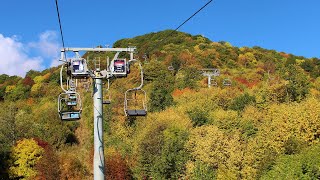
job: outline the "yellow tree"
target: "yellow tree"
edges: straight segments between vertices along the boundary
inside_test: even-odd
[[[253,53],[249,52],[248,52],[244,54],[240,54],[238,57],[238,60],[240,64],[244,65],[246,67],[251,66],[257,63],[257,61]]]
[[[43,148],[39,146],[35,140],[31,139],[22,139],[17,142],[16,146],[13,147],[10,156],[10,162],[9,174],[10,178],[28,179],[32,179],[33,178],[37,175],[37,171],[35,170],[35,166],[36,164],[41,158],[44,152]]]
[[[215,126],[211,125],[205,125],[200,127],[194,128],[191,132],[190,138],[186,145],[187,152],[190,152],[193,161],[189,161],[187,164],[187,176],[194,177],[195,169],[197,162],[201,162],[217,170],[217,174],[216,175],[217,179],[234,179],[241,178],[241,171],[243,168],[243,155],[244,157],[243,145],[241,145],[240,135],[238,132],[234,132],[233,135],[224,132]]]

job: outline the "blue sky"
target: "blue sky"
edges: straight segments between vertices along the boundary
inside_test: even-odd
[[[232,0],[215,0],[179,30],[196,35],[200,34],[214,41],[227,41],[236,46],[261,46],[261,47],[308,57],[320,57],[320,15],[319,11],[320,5],[320,0],[244,0],[240,1]],[[59,5],[66,47],[93,47],[97,45],[111,45],[117,40],[136,36],[168,29],[174,29],[187,18],[207,2],[207,0],[172,0],[152,1],[143,0],[129,1],[93,0],[89,1],[79,0],[59,0]],[[17,0],[1,1],[0,22],[0,73],[17,74],[22,76],[31,68],[40,70],[47,67],[57,65],[57,60],[61,43],[58,23],[54,0],[31,0],[25,1]]]

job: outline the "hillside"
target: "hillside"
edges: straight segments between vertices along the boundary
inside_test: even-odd
[[[112,104],[104,107],[104,133],[106,174],[108,179],[273,179],[320,179],[320,76],[320,60],[316,58],[308,58],[256,47],[235,47],[227,42],[214,42],[200,35],[195,36],[181,32],[167,30],[122,40],[115,42],[114,47],[136,46],[138,51],[135,57],[143,63],[145,84],[143,88],[147,93],[149,111],[147,117],[125,118],[123,110],[124,92],[130,88],[136,87],[139,83],[139,72],[137,66],[133,66],[128,78],[111,79],[110,93]],[[61,122],[57,110],[57,97],[61,91],[59,83],[59,68],[55,67],[41,72],[30,71],[23,77],[0,75],[0,179],[16,178],[43,179],[92,179],[93,137],[93,112],[91,90],[83,88],[91,81],[80,82],[77,89],[82,98],[83,104],[82,119],[78,122]],[[221,74],[212,80],[213,87],[208,88],[207,78],[199,72],[205,68],[218,68]],[[101,58],[103,67],[107,55],[112,59],[112,54],[87,53],[83,56],[88,59]]]

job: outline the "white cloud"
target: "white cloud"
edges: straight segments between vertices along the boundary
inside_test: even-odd
[[[51,67],[56,67],[62,64],[64,62],[60,61],[59,62],[59,58],[56,58],[52,59],[50,66]]]
[[[27,53],[27,49],[24,44],[18,41],[15,37],[16,36],[10,37],[4,37],[1,33],[0,36],[0,74],[17,75],[18,75],[23,77],[26,73],[28,71],[32,69],[36,70],[40,70],[44,68],[42,64],[44,60],[40,57],[30,57]]]
[[[28,46],[35,49],[36,50],[44,57],[48,58],[57,57],[60,51],[60,47],[57,41],[57,36],[55,32],[53,31],[46,31],[39,35],[39,41],[35,42],[30,42]]]
[[[35,42],[30,42],[28,46],[34,49],[43,57],[50,60],[51,61],[49,65],[49,63],[45,63],[47,64],[51,67],[57,66],[63,63],[59,62],[60,54],[60,45],[57,40],[58,39],[57,35],[55,31],[46,31],[39,35],[39,41]]]
[[[53,31],[45,31],[39,35],[39,39],[37,41],[26,43],[22,43],[18,37],[21,37],[15,35],[11,37],[6,37],[0,33],[0,74],[17,75],[24,77],[27,72],[32,69],[35,70],[42,70],[47,67],[50,66],[50,67],[59,65],[60,64],[58,60],[60,55],[60,47],[58,42],[56,33]]]

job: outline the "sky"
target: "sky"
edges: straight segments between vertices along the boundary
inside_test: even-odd
[[[213,0],[209,5],[178,30],[195,35],[202,35],[213,41],[226,41],[237,47],[248,46],[258,46],[309,58],[314,57],[320,58],[320,0]],[[130,38],[152,32],[156,32],[168,29],[174,29],[205,4],[209,0],[163,0],[159,1],[149,0],[137,0],[133,1],[127,0],[120,1],[108,0],[58,0],[64,38],[66,47],[94,47],[98,45],[111,45],[116,41],[123,38]],[[55,4],[55,0],[9,0],[1,2],[0,11],[0,74],[18,75],[23,77],[29,69],[42,70],[59,64],[60,49],[62,46]]]

